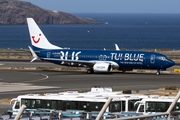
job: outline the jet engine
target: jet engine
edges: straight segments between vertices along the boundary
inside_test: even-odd
[[[107,63],[96,63],[93,67],[94,72],[108,72],[112,71],[112,68],[111,64]]]

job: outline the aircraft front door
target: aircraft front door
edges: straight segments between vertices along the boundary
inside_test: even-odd
[[[155,55],[153,53],[150,58],[150,63],[153,64],[155,63]]]
[[[47,52],[47,58],[50,58],[50,52]]]

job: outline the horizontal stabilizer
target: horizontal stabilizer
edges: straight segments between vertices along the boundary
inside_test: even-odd
[[[38,60],[38,57],[31,47],[29,46],[28,46],[33,57],[34,58],[30,61],[32,62],[36,60],[37,58]]]

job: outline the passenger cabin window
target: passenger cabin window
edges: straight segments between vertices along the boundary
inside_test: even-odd
[[[102,108],[104,104],[104,102],[93,102],[77,101],[70,101],[54,100],[49,100],[33,99],[21,99],[21,104],[25,104],[26,105],[28,109],[35,109],[39,108],[50,109],[62,110],[64,111],[68,109],[75,110],[82,110],[90,112],[93,111],[100,111]],[[125,102],[122,102],[122,103],[118,101],[118,102],[113,103],[110,108],[113,110],[111,111],[118,111],[125,110]],[[122,106],[120,105],[123,104]]]
[[[144,112],[144,105],[140,105],[139,110],[139,112]]]
[[[78,110],[78,102],[76,101],[64,101],[64,103],[63,101],[64,105],[63,103],[64,109],[68,110],[66,109],[70,109],[73,110],[71,109]]]
[[[137,105],[135,108],[135,104],[134,106],[135,102],[136,102],[140,100],[141,99],[137,100],[129,100],[128,103],[128,111],[136,111],[137,107]]]
[[[166,112],[170,105],[170,102],[147,102],[146,105],[146,112]]]
[[[26,107],[31,109],[30,100],[24,99],[21,100],[21,105],[24,105],[22,104],[26,105]]]
[[[90,107],[91,111],[100,111],[105,103],[101,102],[92,102]]]
[[[50,101],[46,101],[46,108],[49,109],[51,108],[51,104]]]
[[[173,110],[176,111],[180,110],[180,103],[176,103],[176,104]]]
[[[121,110],[121,111],[125,111],[126,103],[125,101],[121,101],[121,107],[122,105]]]
[[[16,102],[15,107],[15,109],[19,109],[20,107],[20,102]]]
[[[135,103],[137,104],[134,104],[134,110],[136,111],[138,109],[139,103]]]
[[[41,106],[41,100],[36,100],[35,102],[35,106],[36,108],[40,108]]]
[[[41,100],[27,99],[22,99],[21,102],[21,104],[25,104],[27,108],[32,109],[41,108],[42,107]]]
[[[90,111],[90,102],[79,102],[79,109],[81,110]]]
[[[171,102],[147,102],[146,107],[146,112],[166,112],[169,107],[171,104]],[[180,103],[176,103],[173,109],[173,111],[175,111],[180,110]]]
[[[109,106],[109,111],[112,112],[118,112],[125,111],[121,109],[123,109],[121,105],[122,103],[119,101],[115,101],[117,102],[111,102]],[[125,109],[125,108],[124,107],[124,109]]]

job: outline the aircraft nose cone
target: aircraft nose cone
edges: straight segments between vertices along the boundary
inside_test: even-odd
[[[168,66],[170,67],[176,64],[175,63],[173,60],[169,59],[168,59],[167,63],[168,61]]]

